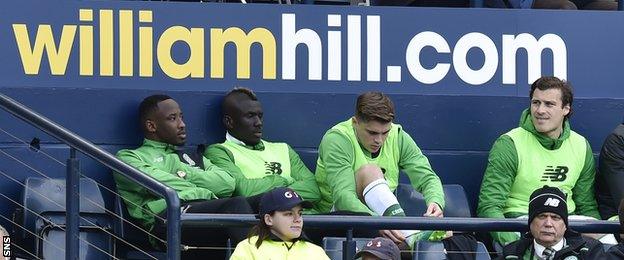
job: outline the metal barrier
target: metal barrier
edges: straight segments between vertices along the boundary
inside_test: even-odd
[[[79,199],[78,195],[79,191],[79,164],[75,156],[77,150],[117,172],[134,181],[143,185],[154,193],[164,197],[167,204],[167,259],[180,259],[180,235],[181,231],[180,224],[180,201],[176,192],[172,189],[119,160],[109,153],[91,143],[18,102],[3,94],[0,94],[0,107],[15,116],[52,136],[71,147],[70,154],[67,165],[67,178],[66,182],[67,190],[66,198],[67,208],[66,216],[67,220],[66,249],[66,259],[78,259],[79,255],[78,249],[79,243],[78,237],[79,217]]]
[[[513,219],[471,218],[459,218],[403,217],[350,216],[346,218],[342,216],[330,216],[304,215],[305,227],[339,228],[347,229],[346,242],[343,248],[343,259],[352,259],[355,254],[355,245],[352,234],[353,228],[368,229],[407,229],[430,230],[477,231],[528,231],[528,225],[527,220]],[[254,215],[246,214],[208,214],[186,213],[181,215],[182,227],[202,227],[247,226],[254,225],[259,221]],[[577,221],[569,220],[569,228],[585,233],[620,233],[620,228],[619,222],[599,220],[589,221]]]

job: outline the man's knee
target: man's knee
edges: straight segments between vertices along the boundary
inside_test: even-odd
[[[356,171],[356,179],[360,181],[359,182],[364,184],[365,185],[375,180],[384,178],[383,173],[380,167],[374,164],[366,164],[362,166]]]

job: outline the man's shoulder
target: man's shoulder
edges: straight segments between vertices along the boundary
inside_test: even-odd
[[[141,153],[142,151],[142,146],[141,146],[134,149],[128,149],[130,148],[124,149],[120,149],[122,150],[117,151],[116,155],[118,158],[122,158],[126,156],[136,155]]]
[[[567,230],[564,236],[567,241],[567,244],[573,247],[578,247],[582,246],[587,247],[602,246],[601,242],[593,238],[581,235],[582,234],[578,232],[573,230]]]
[[[533,240],[534,239],[525,237],[508,244],[503,247],[503,254],[505,257],[508,256],[516,256],[521,257],[523,256],[525,251],[532,245]]]
[[[577,141],[585,143],[587,143],[586,138],[578,133],[572,130],[570,130],[570,136],[569,138],[573,141]]]

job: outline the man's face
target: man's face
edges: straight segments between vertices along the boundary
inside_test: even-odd
[[[548,89],[543,91],[535,88],[531,102],[531,119],[537,131],[551,138],[558,139],[562,131],[564,118],[570,111],[570,105],[568,104],[562,106],[561,90],[557,89]]]
[[[147,122],[147,128],[153,139],[156,141],[174,145],[184,145],[186,139],[185,124],[183,121],[183,114],[178,104],[172,99],[168,99],[158,103],[158,109]]]
[[[259,143],[262,136],[262,132],[263,124],[262,120],[263,116],[263,111],[260,102],[252,100],[246,99],[237,103],[230,116],[229,123],[226,117],[226,126],[231,135],[249,145],[254,145]]]
[[[530,225],[530,231],[533,236],[538,244],[548,247],[552,246],[561,241],[566,230],[566,226],[564,220],[557,214],[546,212],[538,215],[533,219]]]
[[[392,126],[391,122],[384,123],[374,120],[366,122],[359,120],[355,117],[353,117],[352,120],[353,125],[356,131],[356,135],[359,142],[365,149],[372,153],[378,152],[384,143],[387,138]]]

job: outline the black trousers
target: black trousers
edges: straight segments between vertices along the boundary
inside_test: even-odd
[[[229,237],[233,246],[247,237],[250,228],[182,228],[182,244],[188,246],[209,247],[212,249],[193,249],[182,252],[182,259],[225,259],[226,253],[226,244]],[[181,202],[183,208],[187,208],[186,213],[212,213],[235,214],[253,214],[253,211],[245,197],[235,197],[231,198],[227,198],[203,201]],[[152,233],[162,238],[166,238],[166,224],[157,219]],[[158,215],[166,220],[166,211]]]
[[[304,217],[304,230],[307,237],[313,242],[318,245],[322,245],[322,239],[325,237],[346,237],[347,229],[339,229],[317,228],[311,228],[305,226],[305,214]],[[362,229],[353,229],[353,237],[362,238],[374,238],[380,236],[378,230]],[[365,213],[354,212],[346,211],[337,211],[321,215],[344,216],[370,216],[369,214]]]

